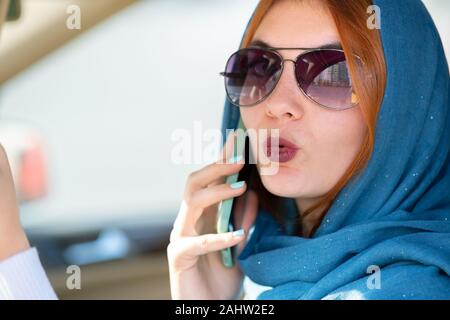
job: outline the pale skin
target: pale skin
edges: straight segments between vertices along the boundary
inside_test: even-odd
[[[247,129],[277,129],[301,148],[294,158],[287,162],[281,163],[277,175],[261,175],[262,182],[267,190],[276,195],[295,198],[299,211],[303,212],[319,201],[337,182],[355,157],[363,141],[366,129],[360,109],[356,107],[339,111],[322,108],[302,95],[296,83],[291,62],[286,62],[285,69],[277,86],[269,97],[256,106],[240,109],[243,121]],[[229,234],[214,234],[215,214],[220,200],[247,194],[247,207],[243,209],[243,197],[238,197],[239,209],[236,213],[243,216],[241,226],[247,233],[256,216],[257,198],[255,194],[246,192],[246,185],[242,189],[234,190],[224,183],[225,176],[241,170],[244,164],[220,164],[214,163],[197,171],[187,179],[185,196],[172,233],[168,251],[172,299],[236,299],[244,276],[236,263],[234,269],[227,269],[221,263],[219,250],[238,244],[238,253],[245,245],[245,237],[234,238]],[[318,1],[296,2],[286,0],[277,2],[269,11],[258,28],[253,38],[266,42],[272,47],[300,47],[313,48],[326,44],[340,42],[337,30],[331,16],[319,6]],[[309,233],[320,208],[303,221],[305,233]],[[294,59],[303,51],[299,50],[280,51],[284,58]],[[261,142],[250,140],[254,151]],[[224,149],[230,148],[232,142],[228,141]]]

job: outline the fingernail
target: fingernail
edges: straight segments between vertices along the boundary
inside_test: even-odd
[[[231,130],[228,135],[226,139],[226,143],[227,142],[235,136],[235,132],[236,132],[235,130]]]
[[[243,181],[240,181],[233,183],[229,186],[234,189],[238,189],[242,187],[243,186],[245,182]]]
[[[239,155],[235,156],[229,159],[228,162],[229,163],[236,163],[242,160],[243,156],[242,158],[242,155]]]
[[[238,230],[237,230],[232,233],[233,237],[239,237],[244,235],[244,229],[240,229]]]

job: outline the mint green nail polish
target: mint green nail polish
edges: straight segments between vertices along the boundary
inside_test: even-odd
[[[233,183],[229,186],[234,189],[238,189],[242,187],[244,185],[244,181],[240,181]]]
[[[244,235],[244,229],[241,229],[237,230],[232,233],[233,237],[239,237],[243,235]]]
[[[228,162],[229,163],[236,163],[242,160],[243,156],[242,158],[242,155],[239,155],[235,156],[229,159]]]

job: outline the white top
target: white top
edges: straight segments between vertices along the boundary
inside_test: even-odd
[[[37,252],[36,248],[32,247],[0,262],[0,300],[56,300],[57,297],[53,289],[43,268]]]
[[[243,281],[244,293],[244,300],[256,300],[257,296],[261,293],[267,290],[272,289],[272,287],[266,286],[261,285],[251,280],[249,277],[245,276]]]

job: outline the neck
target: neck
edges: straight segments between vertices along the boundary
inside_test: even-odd
[[[304,216],[304,213],[318,203],[322,199],[320,198],[310,199],[298,198],[297,197],[296,202],[297,206],[302,217],[302,236],[307,237],[311,232],[314,227],[320,223],[321,217],[321,213],[327,205],[324,204],[315,209],[306,216]]]

